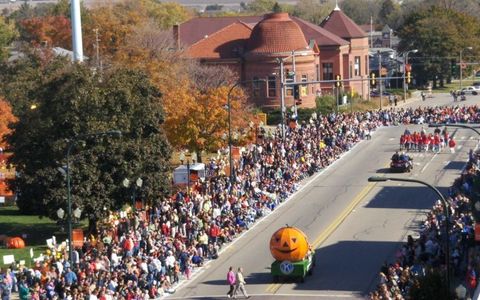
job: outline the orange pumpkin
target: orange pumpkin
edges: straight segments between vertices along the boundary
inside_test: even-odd
[[[25,247],[25,243],[23,239],[19,237],[14,237],[9,239],[7,244],[7,248],[12,249],[18,249],[23,248]]]
[[[281,261],[299,261],[304,259],[309,249],[309,245],[305,234],[300,230],[294,227],[283,227],[276,231],[272,236],[270,242],[270,250],[272,255],[276,260]]]

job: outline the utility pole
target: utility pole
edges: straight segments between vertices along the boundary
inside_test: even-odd
[[[81,29],[81,17],[80,0],[71,0],[71,13],[72,35],[72,42],[73,58],[74,62],[83,62],[84,58],[83,53],[82,30]]]
[[[280,73],[281,101],[281,119],[282,117],[281,124],[281,130],[282,138],[284,141],[285,137],[285,90],[285,86],[284,63],[283,59],[280,59]]]
[[[99,41],[100,41],[98,32],[98,28],[93,29],[93,30],[95,33],[95,40],[96,58],[96,64],[97,72],[101,73],[102,72],[102,68],[100,60],[99,45]]]
[[[383,92],[382,85],[383,84],[382,79],[382,75],[381,58],[381,53],[379,49],[378,54],[378,59],[379,67],[378,65],[379,77],[379,82],[378,80],[379,85],[380,101],[380,111],[382,108],[382,102],[383,98],[382,96]]]

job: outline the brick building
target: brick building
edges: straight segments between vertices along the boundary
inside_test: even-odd
[[[262,16],[216,17],[204,17],[194,18],[173,28],[173,34],[178,46],[184,48],[186,56],[198,59],[205,64],[227,65],[238,74],[238,78],[250,89],[250,100],[258,106],[271,108],[280,106],[280,58],[284,61],[285,82],[305,82],[327,80],[334,80],[337,75],[341,75],[342,79],[359,79],[368,77],[368,35],[340,10],[337,6],[319,26],[298,18],[290,16],[286,13],[273,13]],[[299,86],[303,107],[314,107],[316,95],[333,93],[334,82],[324,82]],[[368,80],[364,81],[345,81],[343,88],[345,92],[354,91],[366,98],[368,93]],[[287,106],[294,105],[293,88],[287,86],[285,90],[285,102]],[[257,78],[263,81],[253,83]]]

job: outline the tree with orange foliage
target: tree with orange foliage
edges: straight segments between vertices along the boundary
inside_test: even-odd
[[[157,20],[148,19],[149,8],[144,12],[142,4],[149,1],[138,1],[136,12],[129,12],[124,9],[119,11],[119,5],[105,8],[91,16],[90,30],[85,30],[86,33],[93,32],[93,24],[99,27],[100,49],[102,56],[110,56],[111,62],[132,68],[140,68],[148,74],[151,81],[163,93],[162,102],[158,105],[163,105],[166,115],[164,126],[170,144],[176,149],[188,149],[199,153],[203,150],[208,151],[215,151],[227,143],[223,136],[228,133],[228,111],[226,107],[228,90],[237,79],[232,71],[225,67],[204,66],[193,60],[184,57],[173,39],[170,31],[163,31]],[[232,92],[232,123],[233,133],[237,128],[248,128],[248,124],[253,118],[242,90],[240,86]],[[147,13],[147,17],[139,18]],[[240,137],[245,133],[241,132]]]
[[[36,46],[47,43],[46,44],[51,47],[61,47],[67,49],[71,49],[71,23],[69,19],[64,16],[46,16],[44,17],[36,17],[25,19],[19,22],[19,29],[22,39]]]
[[[8,102],[1,98],[0,99],[0,146],[3,150],[8,148],[8,146],[4,138],[4,137],[12,131],[10,129],[8,125],[17,121],[17,118],[13,115],[11,107]]]

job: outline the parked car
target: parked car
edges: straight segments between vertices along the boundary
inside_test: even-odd
[[[460,95],[478,95],[478,94],[480,91],[480,87],[470,86],[466,87],[465,87],[460,91]]]

